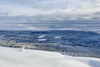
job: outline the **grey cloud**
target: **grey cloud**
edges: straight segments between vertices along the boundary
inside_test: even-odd
[[[63,23],[64,21],[64,23],[71,22],[99,22],[100,21],[100,17],[98,17],[95,15],[72,15],[74,16],[70,15],[43,15],[31,16],[27,16],[24,15],[20,16],[15,16],[15,17],[3,16],[5,17],[1,16],[0,18],[0,22],[3,22],[1,21],[5,22],[9,21],[8,22],[19,23],[17,22],[22,23],[59,23],[59,22]],[[76,19],[73,19],[74,18]],[[14,21],[15,21],[16,22],[14,22]]]
[[[96,13],[93,14],[95,15],[100,15],[100,12],[96,12]]]
[[[57,29],[61,30],[65,29],[63,30],[70,29],[81,29],[88,30],[88,28],[92,29],[97,26],[98,29],[100,29],[97,25],[93,25],[97,23],[99,26],[100,20],[100,11],[99,7],[97,7],[95,6],[98,0],[6,0],[2,0],[2,5],[0,2],[0,24],[3,24],[1,25],[0,26],[0,28],[9,29],[13,28],[14,29],[18,29],[16,30],[20,29],[33,30],[54,30],[52,29],[56,30]],[[91,28],[90,26],[91,24]]]

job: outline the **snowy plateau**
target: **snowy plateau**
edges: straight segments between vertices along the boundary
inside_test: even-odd
[[[16,48],[0,47],[0,67],[100,67],[100,59],[94,58],[79,57],[75,57],[59,54],[61,53],[53,52],[45,51],[35,50],[31,50],[25,49],[24,52],[20,52],[20,49]]]

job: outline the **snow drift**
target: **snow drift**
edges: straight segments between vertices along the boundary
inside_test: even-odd
[[[13,48],[1,47],[0,48],[0,67],[100,67],[100,59],[94,58],[77,57],[73,57],[60,54],[61,53],[53,52],[44,51],[36,50],[29,50],[25,49],[25,52],[20,52],[20,49]]]

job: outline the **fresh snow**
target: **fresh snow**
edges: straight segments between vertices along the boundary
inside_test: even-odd
[[[60,36],[56,36],[55,39],[60,39],[61,37]]]
[[[46,39],[39,39],[39,41],[46,41]]]
[[[0,67],[100,67],[100,59],[94,58],[77,57],[75,57],[59,54],[61,53],[53,52],[44,51],[36,50],[31,50],[25,49],[25,51],[23,52],[19,51],[22,49],[14,48],[0,47]]]
[[[47,35],[42,35],[37,38],[43,38]]]

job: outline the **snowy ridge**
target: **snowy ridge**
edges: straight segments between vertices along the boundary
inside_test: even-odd
[[[59,53],[53,52],[34,50],[25,50],[25,52],[20,52],[20,49],[11,48],[1,47],[0,48],[0,67],[100,67],[100,59],[94,58],[87,58],[83,57],[85,58],[81,57],[74,57],[63,55]]]

